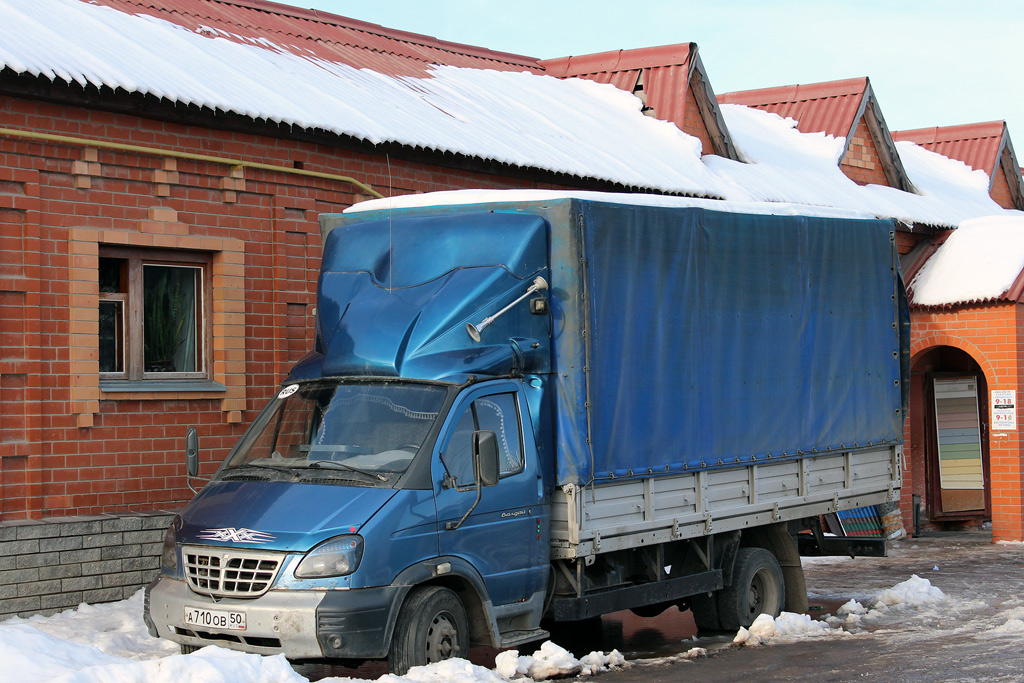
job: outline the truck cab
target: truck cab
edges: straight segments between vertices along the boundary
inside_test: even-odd
[[[546,636],[539,627],[550,566],[548,558],[552,447],[537,436],[551,431],[546,423],[545,385],[549,368],[549,312],[537,281],[547,271],[546,222],[534,216],[486,213],[458,219],[398,221],[398,240],[390,242],[382,225],[335,230],[327,240],[319,286],[317,349],[298,364],[214,475],[166,532],[161,574],[147,592],[146,618],[152,633],[178,641],[185,652],[211,643],[263,654],[285,653],[289,658],[359,660],[388,657],[393,671],[465,654],[477,642],[504,648]],[[511,302],[515,304],[499,319],[485,320]],[[538,293],[532,305],[519,299]]]

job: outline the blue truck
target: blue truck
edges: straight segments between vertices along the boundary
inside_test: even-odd
[[[393,672],[467,653],[471,646],[513,647],[545,638],[550,623],[580,621],[623,609],[650,616],[672,606],[692,610],[701,629],[734,630],[759,616],[807,606],[799,554],[884,553],[865,539],[841,539],[822,532],[821,515],[897,499],[908,375],[908,316],[891,221],[810,215],[709,201],[660,206],[625,196],[549,196],[531,201],[497,193],[466,202],[321,215],[324,246],[318,286],[316,348],[298,363],[213,476],[166,530],[160,574],[146,592],[145,618],[151,634],[177,641],[185,652],[210,644],[297,660],[387,661]],[[188,435],[188,472],[195,475],[199,439]]]

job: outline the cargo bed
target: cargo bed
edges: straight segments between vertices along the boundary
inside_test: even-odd
[[[902,447],[889,446],[820,454],[785,460],[766,461],[748,465],[578,487],[569,483],[552,493],[551,559],[579,559],[613,551],[680,540],[893,501],[901,485],[900,462]]]

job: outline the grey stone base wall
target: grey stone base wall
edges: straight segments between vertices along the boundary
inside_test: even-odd
[[[5,522],[0,523],[0,620],[13,616],[48,615],[86,603],[110,602],[128,598],[151,581],[159,571],[163,534],[173,519],[173,511],[119,515],[102,515]]]

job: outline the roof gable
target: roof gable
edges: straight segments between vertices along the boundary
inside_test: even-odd
[[[873,182],[863,173],[865,163],[875,163],[869,157],[876,157],[886,185],[909,192],[913,190],[878,105],[867,77],[805,85],[793,85],[727,93],[717,96],[720,103],[737,104],[772,112],[797,121],[797,129],[805,133],[821,132],[846,141],[846,148],[840,160],[840,167],[857,183]]]
[[[1024,210],[1024,179],[1014,153],[1007,127],[1004,121],[987,122],[941,127],[935,127],[893,132],[893,140],[912,142],[929,150],[963,162],[975,170],[980,170],[988,174],[990,181],[990,196],[1004,208],[1015,208]]]
[[[621,50],[538,61],[548,74],[561,78],[581,78],[614,85],[641,98],[645,113],[658,119],[674,123],[679,129],[700,139],[705,154],[713,153],[731,159],[739,159],[699,55],[696,43],[678,44],[630,50]]]

